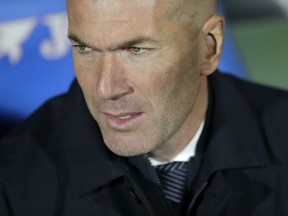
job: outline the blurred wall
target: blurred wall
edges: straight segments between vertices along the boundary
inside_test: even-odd
[[[288,0],[251,0],[247,1],[231,0],[223,0],[223,4],[228,18],[229,18],[231,33],[241,56],[245,64],[248,75],[253,81],[278,88],[288,89]]]
[[[59,94],[67,90],[74,76],[72,67],[70,43],[67,38],[67,19],[65,11],[65,1],[57,0],[44,1],[38,0],[27,0],[23,1],[17,0],[2,1],[0,3],[0,122],[6,121],[15,122],[21,120],[31,113],[45,101],[52,96]]]

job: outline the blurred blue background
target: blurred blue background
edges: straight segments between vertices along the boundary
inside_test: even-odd
[[[11,126],[25,118],[41,105],[46,100],[67,90],[74,76],[71,57],[70,43],[67,38],[67,19],[65,11],[65,1],[59,0],[52,0],[48,1],[40,0],[27,0],[23,1],[17,0],[1,0],[0,3],[0,124]]]
[[[49,98],[62,93],[68,90],[70,84],[74,77],[70,44],[67,38],[67,20],[64,0],[52,0],[48,1],[40,0],[1,0],[0,3],[0,136],[5,133],[12,127],[27,117]],[[246,72],[249,65],[242,56],[246,56],[245,49],[238,48],[240,42],[234,39],[238,36],[241,39],[241,34],[237,32],[237,28],[233,30],[233,26],[237,26],[237,23],[242,23],[241,16],[234,11],[236,7],[240,8],[236,1],[231,0],[223,1],[221,7],[221,11],[227,18],[227,27],[225,39],[223,57],[220,66],[220,70],[229,72],[243,78],[250,77],[250,73]],[[245,12],[243,17],[249,17]],[[262,4],[266,0],[261,0]],[[253,18],[248,20],[250,23]],[[241,32],[246,31],[243,28]]]

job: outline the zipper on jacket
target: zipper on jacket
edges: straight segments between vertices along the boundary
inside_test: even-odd
[[[208,182],[207,181],[203,183],[201,187],[193,197],[192,201],[189,204],[186,214],[186,216],[189,216],[197,200],[202,193],[206,188],[208,186]]]

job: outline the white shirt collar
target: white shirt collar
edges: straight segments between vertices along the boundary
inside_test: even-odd
[[[202,121],[202,122],[198,129],[196,133],[185,148],[174,158],[170,161],[165,162],[161,162],[151,158],[149,158],[150,161],[152,166],[163,165],[172,162],[188,162],[191,157],[195,156],[196,152],[196,147],[199,139],[203,130],[205,121]]]

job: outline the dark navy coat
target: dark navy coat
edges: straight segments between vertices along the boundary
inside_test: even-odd
[[[99,128],[87,109],[79,84],[75,81],[68,93],[48,102],[27,120],[0,142],[0,216],[140,216],[174,216],[173,207],[165,200],[156,174],[145,155],[127,158],[117,156],[108,150],[103,142]],[[288,216],[288,92],[255,85],[217,72],[209,77],[210,95],[210,106],[209,123],[200,139],[205,143],[189,164],[191,170],[190,174],[189,191],[185,211],[182,216]]]

